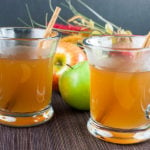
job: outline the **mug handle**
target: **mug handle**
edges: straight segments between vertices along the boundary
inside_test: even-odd
[[[148,104],[146,110],[145,111],[145,115],[147,119],[150,119],[150,104]]]

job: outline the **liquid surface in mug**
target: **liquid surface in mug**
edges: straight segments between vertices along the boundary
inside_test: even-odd
[[[50,104],[51,92],[52,85],[51,79],[52,81],[52,60],[49,58],[33,59],[29,58],[31,59],[24,58],[19,56],[19,60],[18,58],[0,58],[0,109],[5,111],[14,112],[35,112],[43,109]]]
[[[145,115],[145,110],[147,106],[150,102],[150,71],[142,72],[120,72],[115,70],[111,70],[104,68],[98,68],[92,65],[90,65],[91,77],[91,100],[90,104],[91,108],[91,115],[94,120],[105,126],[116,128],[126,129],[130,129],[139,127],[147,124],[148,122]]]

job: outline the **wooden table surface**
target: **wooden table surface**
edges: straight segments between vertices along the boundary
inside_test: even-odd
[[[53,107],[55,111],[55,114],[53,118],[48,122],[42,125],[36,126],[37,127],[21,128],[16,128],[4,126],[0,126],[0,150],[150,150],[150,141],[144,142],[144,143],[129,145],[120,145],[108,143],[101,140],[97,139],[91,135],[89,133],[86,127],[86,124],[89,117],[89,112],[78,111],[71,108],[62,101],[61,97],[58,93],[54,92],[53,97]]]

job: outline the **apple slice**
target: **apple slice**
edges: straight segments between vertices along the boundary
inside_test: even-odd
[[[119,103],[123,110],[124,109],[129,110],[133,106],[135,101],[137,100],[132,96],[130,88],[131,80],[131,79],[133,76],[133,74],[131,73],[116,73],[116,75],[114,79],[114,89],[115,95]]]

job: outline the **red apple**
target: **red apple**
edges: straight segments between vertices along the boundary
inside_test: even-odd
[[[84,51],[75,44],[74,44],[67,42],[62,42],[60,41],[57,48],[56,53],[54,57],[53,76],[53,88],[54,90],[58,90],[58,81],[60,77],[68,68],[67,64],[71,66],[77,64],[77,63],[82,61],[87,60],[86,53],[85,55]]]

